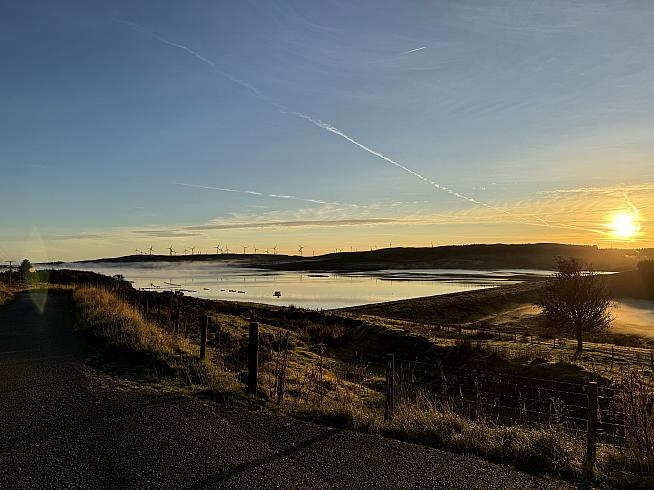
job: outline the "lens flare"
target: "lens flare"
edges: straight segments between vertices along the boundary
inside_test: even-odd
[[[627,211],[621,211],[614,215],[610,224],[609,225],[613,235],[618,239],[627,240],[634,238],[638,233],[640,229],[637,216],[635,213]]]

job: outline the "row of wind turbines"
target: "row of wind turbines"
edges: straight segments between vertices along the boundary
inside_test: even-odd
[[[229,254],[230,251],[226,244],[219,243],[213,248],[216,250],[215,254]],[[135,248],[133,252],[137,255],[153,255],[154,250],[151,244],[148,249],[142,250]],[[252,249],[255,255],[259,252],[264,253],[264,249],[257,248],[256,246],[241,245],[242,250],[242,254],[246,254],[248,249]],[[183,253],[185,257],[190,251],[191,256],[196,255],[195,253],[196,247],[185,247]],[[265,254],[270,254],[277,255],[277,244],[273,247],[267,248],[265,250]],[[172,245],[164,250],[168,251],[170,256],[176,256],[180,253],[173,248],[173,243]],[[297,253],[298,256],[303,257],[303,252],[306,247],[298,244]],[[334,253],[339,253],[344,251],[343,247],[334,249]],[[378,250],[377,246],[371,246],[369,251]],[[389,243],[387,247],[392,248],[392,243]],[[350,252],[359,250],[353,250],[353,247],[350,247]],[[430,242],[431,247],[434,248],[434,243]],[[197,255],[203,255],[199,251]],[[315,255],[315,250],[312,254]]]
[[[228,254],[231,252],[225,243],[223,247],[220,242],[213,248],[216,250],[215,255],[224,254]],[[139,255],[153,255],[154,251],[153,247],[151,244],[150,247],[144,250],[134,249],[134,254]],[[253,254],[264,253],[264,249],[257,248],[256,246],[251,247],[247,245],[241,245],[243,252],[241,253],[246,254],[248,249],[253,249]],[[191,256],[196,255],[195,253],[196,247],[185,247],[183,253],[184,257],[190,253]],[[277,245],[265,249],[265,254],[270,254],[277,255]],[[169,256],[176,256],[180,253],[174,249],[172,243],[171,246],[165,249],[169,252]],[[305,247],[301,245],[298,245],[298,255],[303,257],[303,251]],[[203,255],[199,251],[197,255]]]

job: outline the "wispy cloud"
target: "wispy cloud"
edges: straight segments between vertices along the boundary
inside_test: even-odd
[[[555,189],[541,192],[542,194],[549,195],[582,194],[587,195],[619,196],[624,195],[625,192],[629,193],[648,192],[654,191],[654,183],[641,183],[637,184],[623,184],[606,186],[582,187],[563,189]]]
[[[616,209],[626,209],[624,195],[615,193],[609,196],[600,194],[596,197],[566,192],[561,195],[542,195],[536,199],[508,202],[492,208],[472,207],[439,213],[410,207],[399,210],[391,203],[357,207],[347,207],[330,205],[308,206],[291,210],[274,210],[221,217],[203,222],[173,225],[153,224],[149,225],[92,230],[75,234],[46,237],[54,243],[66,239],[66,250],[73,246],[68,243],[76,240],[81,248],[88,250],[109,244],[131,250],[146,240],[158,243],[169,240],[180,246],[191,239],[198,245],[206,245],[216,240],[224,241],[259,242],[278,236],[280,243],[293,243],[297,240],[311,242],[328,248],[344,240],[352,240],[372,244],[382,235],[394,236],[393,243],[403,236],[402,245],[416,245],[429,242],[435,236],[444,236],[447,243],[464,243],[476,240],[510,242],[556,241],[570,243],[611,243],[615,245],[647,246],[654,238],[649,231],[654,222],[646,211],[639,214],[641,229],[638,235],[629,241],[617,240],[610,230],[611,219]],[[631,199],[640,211],[654,207],[654,192],[635,192]],[[535,214],[543,216],[547,224],[529,219]],[[610,188],[596,188],[596,192],[605,192]],[[513,210],[511,214],[503,213],[508,209]],[[326,235],[322,230],[331,230]]]
[[[129,232],[134,235],[153,238],[172,238],[177,237],[204,236],[205,232],[235,230],[254,230],[288,228],[321,228],[382,225],[397,224],[409,224],[416,223],[416,220],[400,218],[373,218],[349,219],[345,218],[328,220],[323,219],[305,220],[282,220],[236,221],[218,220],[203,224],[182,226],[172,230],[168,227],[136,229]]]
[[[79,232],[81,233],[66,234],[52,235],[46,238],[50,240],[57,240],[55,241],[64,240],[103,240],[108,238],[111,236],[110,233],[104,232]]]
[[[317,199],[304,198],[292,195],[282,194],[272,194],[249,190],[243,190],[228,188],[209,186],[177,182],[176,182],[174,184],[179,186],[224,192],[246,194],[256,196],[272,198],[277,199],[292,200],[322,205],[332,205],[359,208],[359,205],[350,203],[334,201],[328,201]]]
[[[405,55],[421,51],[427,49],[427,46],[422,46],[420,47],[406,51],[401,53],[401,55]]]

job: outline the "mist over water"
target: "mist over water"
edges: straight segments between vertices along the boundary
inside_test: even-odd
[[[612,315],[614,316],[613,329],[616,332],[635,335],[649,339],[654,338],[654,301],[638,299],[626,299],[622,298],[617,301],[612,310]]]
[[[549,271],[526,270],[516,271],[505,270],[493,271],[482,271],[449,269],[391,270],[350,273],[346,274],[273,271],[202,262],[170,263],[88,263],[62,264],[56,267],[91,271],[111,276],[121,274],[137,288],[144,288],[157,291],[170,290],[182,290],[186,295],[209,299],[245,301],[279,305],[327,309],[472,290],[517,283],[524,279],[549,275]],[[276,290],[282,294],[279,298],[273,296]]]

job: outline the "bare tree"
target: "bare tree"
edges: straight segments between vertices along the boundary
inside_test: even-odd
[[[581,354],[583,347],[583,333],[590,330],[599,330],[607,328],[611,325],[612,319],[609,310],[612,299],[601,277],[596,272],[589,270],[580,260],[573,258],[558,258],[557,263],[558,270],[553,278],[548,281],[538,304],[543,307],[548,321],[555,325],[571,330],[575,333],[577,340],[577,353]]]

